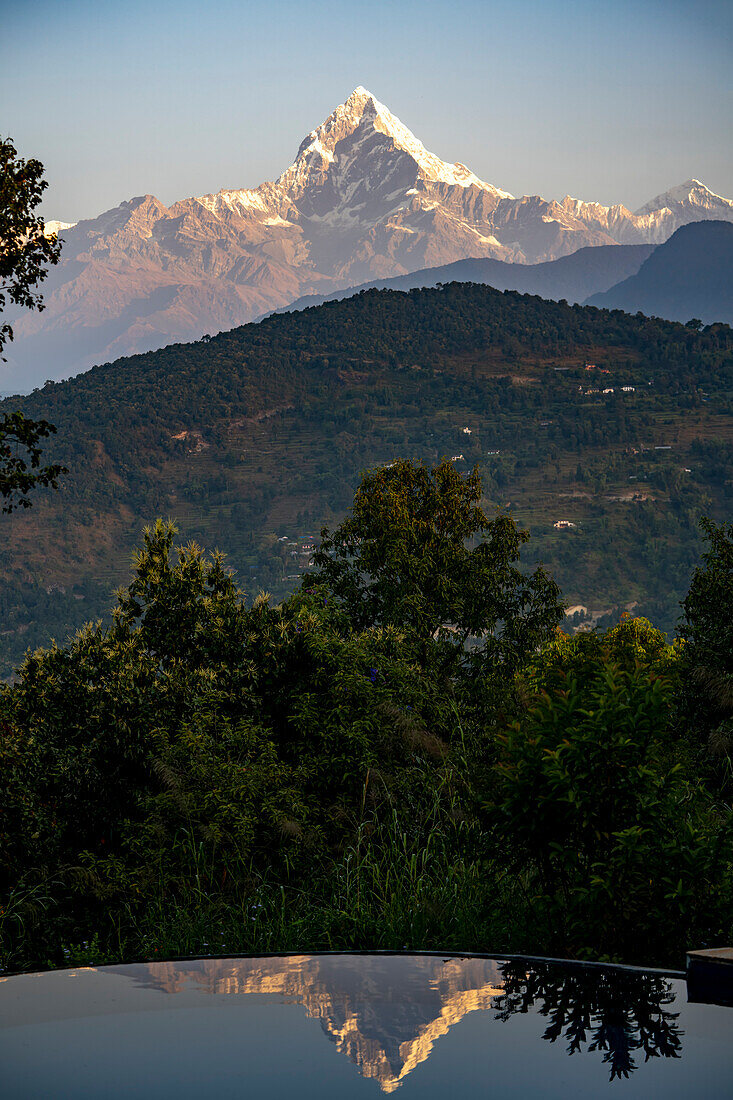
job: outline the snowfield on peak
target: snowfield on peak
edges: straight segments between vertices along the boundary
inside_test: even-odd
[[[57,235],[66,230],[73,228],[78,223],[72,223],[56,220],[52,220],[44,222],[44,235],[47,236]]]
[[[715,216],[716,220],[719,212],[724,211],[733,212],[733,202],[709,190],[706,186],[696,179],[691,179],[655,197],[636,212],[639,216],[665,210],[674,210],[676,206],[689,207],[698,207],[702,210],[716,212]]]
[[[306,136],[300,146],[295,161],[276,181],[276,185],[295,202],[308,191],[330,183],[343,204],[353,199],[361,183],[367,193],[382,188],[393,160],[405,174],[410,173],[412,186],[401,188],[401,198],[409,194],[419,194],[417,184],[442,184],[452,187],[475,187],[496,198],[512,199],[510,194],[484,182],[462,164],[450,164],[428,151],[409,129],[367,90],[359,86],[346,101],[335,109],[321,125]],[[350,192],[343,187],[344,180],[352,182]],[[351,169],[356,162],[357,172]]]
[[[352,132],[358,126],[365,122],[375,130],[392,139],[396,147],[410,155],[418,167],[421,179],[465,187],[474,185],[504,198],[513,198],[510,194],[482,181],[461,163],[449,164],[427,150],[409,129],[382,103],[362,86],[358,86],[346,102],[337,108],[319,128],[308,136],[322,149],[330,160],[334,160],[334,135],[341,135],[345,129]]]
[[[13,317],[16,339],[10,350],[9,365],[0,370],[0,389],[27,389],[41,379],[64,376],[100,362],[234,327],[307,295],[322,295],[376,279],[390,278],[467,259],[489,259],[518,264],[541,264],[593,246],[659,244],[688,222],[713,219],[733,222],[733,204],[692,179],[656,197],[634,214],[620,204],[609,206],[565,196],[560,202],[536,196],[517,197],[481,179],[463,164],[446,162],[432,152],[376,97],[360,85],[302,140],[293,163],[276,179],[254,188],[230,189],[178,201],[168,208],[148,194],[75,225],[50,221],[46,227],[63,233],[62,257],[44,284],[45,311]]]

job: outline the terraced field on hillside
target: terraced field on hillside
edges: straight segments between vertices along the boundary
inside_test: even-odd
[[[399,294],[380,291],[292,315],[282,315],[194,345],[180,345],[103,367],[21,399],[27,415],[49,417],[60,429],[52,449],[71,469],[60,493],[39,497],[32,510],[1,519],[4,546],[0,570],[0,667],[6,676],[26,646],[44,643],[106,612],[115,586],[125,581],[142,526],[159,515],[175,517],[183,538],[223,550],[248,594],[267,589],[278,600],[297,584],[322,525],[333,525],[347,510],[362,469],[403,456],[430,462],[448,456],[462,469],[480,465],[488,511],[508,509],[533,535],[526,549],[527,564],[542,559],[558,578],[569,604],[586,606],[595,617],[634,604],[671,630],[700,548],[696,524],[702,511],[720,519],[730,516],[733,470],[733,333],[723,325],[699,332],[680,326],[458,284],[446,288]]]

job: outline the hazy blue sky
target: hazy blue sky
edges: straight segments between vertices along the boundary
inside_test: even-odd
[[[177,0],[0,0],[0,131],[14,137],[23,154],[41,158],[51,183],[44,206],[45,216],[73,220],[93,215],[134,195],[151,192],[165,202],[226,187],[253,186],[277,176],[293,159],[301,139],[359,84],[365,85],[443,159],[464,161],[477,175],[516,194],[572,195],[636,207],[661,191],[695,175],[717,192],[733,197],[732,117],[733,5],[721,2],[554,0],[444,0],[341,0]]]

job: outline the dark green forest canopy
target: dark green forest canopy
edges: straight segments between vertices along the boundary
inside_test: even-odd
[[[729,513],[733,472],[731,413],[733,330],[720,324],[698,331],[682,324],[555,302],[467,283],[408,292],[372,291],[297,313],[280,315],[217,336],[117,361],[14,401],[28,417],[49,419],[59,428],[47,454],[72,470],[61,489],[23,516],[5,521],[6,550],[0,568],[0,610],[6,626],[0,641],[0,663],[5,673],[27,646],[43,643],[106,611],[111,587],[122,580],[142,526],[158,515],[175,517],[184,535],[224,550],[247,590],[267,589],[278,599],[292,590],[303,567],[303,538],[342,518],[363,470],[405,456],[430,461],[453,456],[462,471],[479,463],[488,513],[508,507],[532,532],[527,564],[545,561],[570,600],[604,612],[635,602],[666,629],[672,629],[700,549],[697,521],[703,511],[719,521]],[[559,531],[553,525],[564,518],[576,526]]]
[[[584,352],[601,348],[658,372],[656,384],[675,394],[696,383],[723,382],[732,365],[733,331],[724,325],[711,326],[701,333],[681,324],[547,300],[473,284],[450,284],[443,288],[414,290],[405,294],[389,291],[366,291],[353,298],[290,314],[279,315],[194,343],[172,345],[161,350],[99,366],[62,384],[49,384],[23,400],[24,411],[51,413],[58,421],[101,430],[113,440],[117,429],[146,427],[153,443],[155,430],[167,434],[171,427],[207,429],[233,413],[257,413],[273,397],[305,397],[317,381],[332,382],[332,372],[357,369],[377,375],[382,368],[445,366],[445,360],[488,351],[500,365],[528,357],[535,360],[581,358]],[[113,423],[119,413],[132,418],[123,425]]]

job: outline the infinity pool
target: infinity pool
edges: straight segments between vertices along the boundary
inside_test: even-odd
[[[88,968],[0,978],[0,1058],[3,1100],[226,1098],[311,1098],[377,1097],[382,1093],[446,1100],[457,1097],[628,1098],[726,1098],[733,1095],[733,1008],[688,1003],[684,979],[655,972],[445,955],[308,955],[284,957],[209,959]]]

